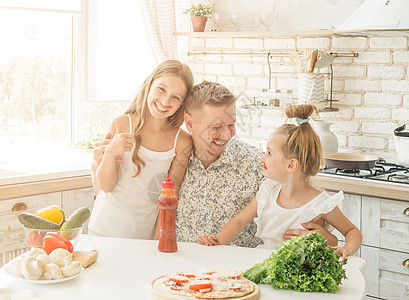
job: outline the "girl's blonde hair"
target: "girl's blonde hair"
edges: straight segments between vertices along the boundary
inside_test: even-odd
[[[134,177],[138,176],[145,165],[144,161],[138,154],[141,143],[141,131],[145,123],[148,110],[147,98],[152,85],[153,81],[163,76],[173,75],[182,79],[185,84],[187,92],[184,99],[185,100],[190,93],[193,85],[193,75],[188,65],[184,64],[177,60],[167,60],[158,65],[154,71],[147,77],[138,91],[134,99],[125,113],[128,114],[136,114],[137,119],[134,130],[135,149],[132,156],[132,160],[137,167],[137,171]],[[184,107],[184,100],[182,104],[174,114],[168,117],[169,125],[177,128],[181,126],[183,122],[185,106]]]
[[[292,105],[287,107],[285,111],[287,118],[298,118],[299,124],[301,125],[285,124],[276,129],[275,134],[282,135],[285,139],[281,149],[284,157],[287,159],[296,158],[299,162],[301,171],[307,176],[314,176],[319,170],[322,162],[323,152],[319,136],[317,135],[308,121],[308,118],[315,112],[318,116],[318,110],[314,105],[308,104],[302,104],[300,105]]]

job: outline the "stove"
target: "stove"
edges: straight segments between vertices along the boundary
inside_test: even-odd
[[[330,167],[326,167],[318,173],[334,176],[339,176],[359,178],[382,181],[392,182],[407,185],[409,185],[409,168],[402,165],[387,162],[383,159],[379,159],[375,164],[374,168],[368,169],[339,169]]]

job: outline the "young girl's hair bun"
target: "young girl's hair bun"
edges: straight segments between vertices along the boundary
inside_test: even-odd
[[[300,162],[300,170],[307,176],[313,176],[318,172],[322,161],[322,148],[320,139],[308,121],[310,116],[314,113],[318,114],[318,110],[313,104],[301,104],[297,105],[293,105],[286,107],[285,112],[287,118],[296,118],[297,122],[297,125],[291,124],[285,124],[277,129],[275,133],[284,136],[285,140],[281,149],[283,154],[286,159],[295,158]]]
[[[293,105],[289,106],[285,109],[285,111],[287,118],[293,118],[306,119],[311,116],[314,112],[318,115],[318,110],[314,105],[310,104],[301,104],[297,105]]]

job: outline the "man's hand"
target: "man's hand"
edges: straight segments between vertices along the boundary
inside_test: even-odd
[[[325,228],[318,224],[313,222],[307,222],[309,223],[304,223],[300,224],[306,229],[290,229],[285,232],[283,236],[283,239],[288,240],[296,236],[304,235],[308,234],[312,232],[317,232],[324,236],[328,241],[329,246],[330,245],[335,246],[337,245],[337,238],[327,230]]]
[[[202,235],[198,237],[197,242],[202,245],[213,246],[213,245],[217,245],[221,244],[219,240],[219,236],[217,235],[212,234],[210,235]]]

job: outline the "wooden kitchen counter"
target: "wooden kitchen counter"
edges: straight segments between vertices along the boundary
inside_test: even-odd
[[[396,183],[362,179],[360,178],[333,176],[321,174],[318,174],[312,178],[312,183],[314,187],[324,189],[330,191],[344,191],[345,193],[369,196],[396,200],[409,201],[409,185],[401,184]]]

